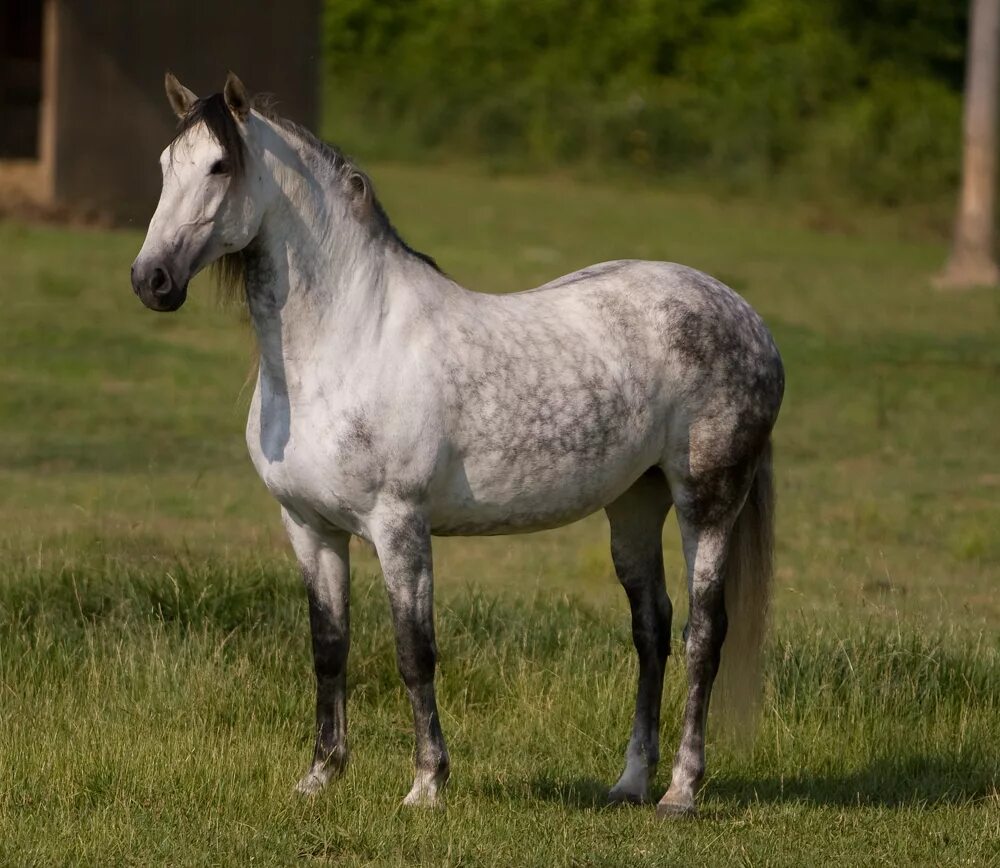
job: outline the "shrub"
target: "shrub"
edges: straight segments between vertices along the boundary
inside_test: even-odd
[[[797,172],[885,203],[938,196],[954,184],[965,20],[964,5],[914,0],[641,0],[609,3],[597,0],[329,0],[324,25],[330,101],[337,106],[338,130],[355,131],[347,144],[397,157],[425,153],[465,155],[529,167],[607,162],[641,174],[702,173],[732,183],[754,183]]]

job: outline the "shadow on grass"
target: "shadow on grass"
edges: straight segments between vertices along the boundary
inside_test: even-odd
[[[762,803],[804,802],[817,805],[900,808],[962,804],[986,798],[997,791],[998,767],[990,769],[988,761],[957,757],[880,757],[865,768],[854,772],[817,774],[804,770],[790,777],[717,776],[708,783],[708,791],[712,796],[742,804]]]
[[[558,804],[568,808],[582,810],[593,810],[602,809],[607,806],[608,783],[588,778],[564,780],[542,775],[525,781],[516,781],[505,785],[494,782],[484,782],[479,789],[488,798],[508,803],[512,801],[527,803],[540,801]]]
[[[998,768],[990,769],[987,763],[941,757],[911,757],[907,758],[884,758],[855,773],[812,774],[804,771],[792,777],[717,776],[709,781],[701,796],[739,807],[762,803],[771,804],[802,802],[818,806],[839,807],[929,808],[944,805],[960,805],[985,799],[998,792]],[[525,781],[506,784],[488,783],[480,788],[485,796],[504,801],[547,802],[578,810],[604,810],[628,807],[607,805],[608,783],[588,778],[563,779],[542,775]],[[700,815],[704,818],[720,817],[729,812],[717,803]],[[661,798],[665,790],[661,787],[651,790],[653,804]]]

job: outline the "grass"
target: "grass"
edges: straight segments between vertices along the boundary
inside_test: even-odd
[[[396,675],[385,600],[374,582],[361,581],[355,591],[352,721],[355,755],[347,777],[315,802],[295,799],[289,789],[309,750],[308,646],[297,579],[289,567],[177,565],[165,573],[97,563],[51,574],[24,564],[3,591],[4,732],[5,784],[0,806],[0,859],[5,862],[256,862],[279,865],[302,857],[364,863],[624,864],[677,862],[805,864],[818,852],[856,862],[900,858],[907,862],[988,861],[999,807],[994,788],[996,723],[1000,704],[996,681],[997,648],[950,633],[929,637],[855,624],[840,628],[788,625],[772,648],[768,692],[759,739],[752,755],[716,748],[701,821],[663,824],[643,809],[602,810],[604,787],[617,771],[629,715],[627,687],[636,675],[627,628],[586,604],[548,596],[512,602],[469,592],[452,595],[440,609],[442,706],[457,772],[446,813],[438,817],[397,808],[409,771],[410,715]],[[676,668],[667,682],[664,735],[676,739],[684,686]]]
[[[603,518],[528,537],[436,541],[442,710],[455,770],[446,813],[429,815],[397,808],[409,782],[410,723],[393,662],[387,608],[371,552],[356,547],[350,714],[354,757],[345,779],[315,801],[298,801],[289,792],[310,751],[312,692],[305,607],[273,505],[252,472],[243,443],[251,339],[199,281],[186,308],[174,316],[151,315],[131,296],[126,275],[141,235],[0,224],[0,298],[4,312],[0,410],[0,863],[112,863],[579,864],[989,864],[998,858],[1000,705],[1000,471],[1000,294],[986,290],[947,296],[928,287],[946,252],[882,216],[859,215],[839,231],[818,231],[816,214],[670,191],[611,188],[558,179],[494,179],[467,170],[383,165],[373,171],[390,214],[411,240],[469,286],[496,292],[526,287],[591,262],[625,256],[672,259],[710,270],[746,295],[771,323],[789,371],[787,398],[776,434],[779,503],[777,592],[761,731],[752,752],[713,742],[701,821],[662,824],[644,809],[602,810],[601,796],[618,771],[627,735],[635,669],[624,599],[613,578]],[[673,658],[664,705],[664,757],[676,746],[684,676]],[[665,534],[669,587],[683,624],[683,578],[673,522]]]

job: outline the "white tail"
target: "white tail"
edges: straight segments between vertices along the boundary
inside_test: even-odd
[[[762,670],[762,648],[767,626],[773,568],[774,522],[774,496],[772,476],[772,447],[769,439],[761,456],[751,489],[731,533],[724,575],[724,589],[728,628],[722,651],[719,674],[713,695],[725,729],[739,741],[752,736],[754,720],[761,694]]]

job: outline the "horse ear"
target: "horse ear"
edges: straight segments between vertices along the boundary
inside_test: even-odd
[[[371,185],[366,176],[359,172],[354,171],[349,174],[345,180],[348,194],[354,214],[361,219],[370,215],[372,207],[373,197]]]
[[[251,109],[250,98],[244,85],[241,81],[233,72],[229,72],[224,89],[224,96],[225,102],[230,111],[237,120],[245,121]]]
[[[178,118],[184,118],[198,99],[192,91],[183,85],[169,70],[165,75],[165,90],[169,104]]]

